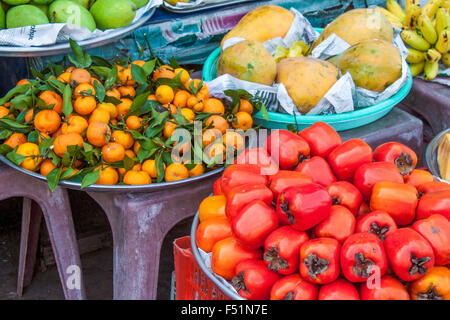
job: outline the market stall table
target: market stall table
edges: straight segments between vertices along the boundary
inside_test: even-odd
[[[39,232],[42,216],[45,220],[65,298],[69,300],[77,300],[86,299],[85,289],[82,274],[81,262],[75,233],[67,190],[58,186],[52,193],[46,183],[27,175],[21,173],[0,163],[0,177],[2,181],[7,182],[0,185],[0,201],[14,197],[23,197],[22,221],[17,288],[17,295],[22,296],[23,288],[31,283],[38,245]]]
[[[440,132],[450,127],[450,89],[447,85],[432,82],[428,82],[417,78],[414,81],[412,89],[407,97],[401,103],[401,108],[413,114],[416,114],[425,121],[424,126],[424,136],[426,141],[429,141]]]

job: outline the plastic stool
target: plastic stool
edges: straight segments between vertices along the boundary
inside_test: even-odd
[[[147,193],[121,193],[87,192],[103,208],[109,220],[111,226],[113,237],[113,298],[119,300],[156,300],[161,246],[166,235],[176,224],[184,219],[194,215],[201,201],[211,193],[213,183],[221,173],[204,179],[164,190]]]
[[[67,300],[79,300],[86,299],[85,289],[82,275],[80,258],[67,191],[63,188],[57,187],[54,192],[50,191],[46,183],[0,164],[0,180],[8,182],[0,185],[0,200],[15,197],[24,197],[23,207],[18,277],[17,294],[21,296],[24,287],[30,284],[33,273],[38,243],[40,224],[43,216],[45,220],[63,289],[64,295]],[[72,283],[74,271],[79,271],[80,280]],[[70,285],[80,283],[79,287]],[[78,267],[74,270],[73,266]]]

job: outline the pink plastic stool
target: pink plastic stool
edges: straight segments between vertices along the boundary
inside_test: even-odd
[[[56,262],[65,298],[69,300],[79,300],[86,299],[85,289],[81,269],[81,264],[68,195],[65,189],[58,187],[51,193],[46,183],[35,178],[23,174],[18,171],[0,164],[0,180],[7,182],[0,185],[0,200],[15,197],[24,197],[23,206],[19,263],[17,290],[17,295],[22,296],[23,288],[31,283],[35,262],[38,244],[39,233],[42,217],[44,217]]]
[[[220,174],[214,175],[201,180],[184,184],[167,189],[145,193],[87,192],[91,197],[98,202],[107,215],[111,226],[113,237],[113,298],[119,300],[156,300],[161,245],[166,235],[176,224],[184,219],[194,215],[201,201],[211,193],[213,184]]]

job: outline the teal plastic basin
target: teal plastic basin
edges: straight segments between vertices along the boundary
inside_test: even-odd
[[[403,87],[394,95],[380,103],[353,111],[339,114],[327,115],[292,115],[274,112],[268,112],[269,116],[269,121],[265,120],[260,113],[254,115],[255,124],[259,125],[266,128],[277,129],[286,129],[288,125],[292,125],[301,130],[309,126],[318,121],[322,121],[327,123],[333,127],[336,131],[342,131],[360,127],[373,122],[381,118],[387,114],[399,103],[406,97],[411,89],[413,82],[413,78],[410,72],[410,77]],[[220,46],[210,54],[205,62],[202,73],[204,81],[211,81],[217,77],[216,70],[216,65],[220,55]],[[317,29],[320,33],[323,29]]]

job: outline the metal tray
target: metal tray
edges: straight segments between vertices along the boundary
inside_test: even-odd
[[[229,297],[234,300],[247,300],[240,296],[235,292],[224,286],[216,277],[205,265],[201,256],[198,248],[196,244],[196,234],[197,228],[199,224],[199,215],[198,211],[197,211],[192,224],[191,229],[190,238],[191,242],[191,246],[195,259],[202,270],[211,281],[225,294]]]
[[[163,1],[163,3],[161,7],[169,12],[182,14],[183,13],[192,13],[210,9],[218,8],[227,6],[232,5],[257,1],[259,0],[231,0],[221,3],[200,4],[199,6],[186,8],[179,8],[175,6],[169,4],[165,1]],[[262,0],[265,1],[272,1],[270,0]]]
[[[188,186],[190,183],[204,180],[211,177],[221,174],[224,169],[223,167],[216,169],[199,176],[183,180],[171,182],[156,183],[145,185],[116,185],[112,186],[108,185],[92,185],[85,188],[81,189],[81,182],[65,181],[67,180],[60,181],[58,185],[65,188],[82,191],[103,192],[132,192],[136,193],[145,192],[154,192],[177,187]],[[0,161],[12,168],[22,173],[44,181],[47,181],[45,176],[43,176],[38,173],[29,171],[17,166],[2,155],[0,155]]]
[[[9,46],[0,46],[0,56],[7,57],[24,57],[47,56],[65,54],[71,52],[69,41],[48,46],[19,47]],[[156,12],[156,7],[153,7],[138,20],[126,27],[120,28],[98,37],[77,42],[81,46],[86,49],[89,49],[105,45],[116,41],[126,36],[131,33],[137,28],[141,26],[148,21],[148,19]]]
[[[426,164],[430,171],[432,173],[436,180],[448,183],[450,183],[450,181],[444,180],[446,179],[441,178],[439,167],[437,159],[438,157],[438,149],[446,134],[450,132],[450,127],[449,129],[444,130],[437,135],[427,146],[425,156]]]

